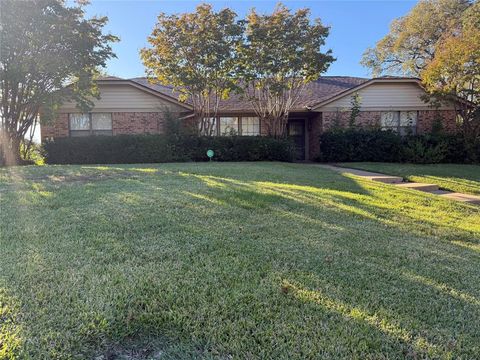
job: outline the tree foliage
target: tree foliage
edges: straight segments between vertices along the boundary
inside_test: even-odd
[[[159,14],[158,22],[149,39],[152,47],[143,49],[141,55],[150,79],[166,85],[172,85],[180,92],[182,100],[191,99],[201,135],[213,135],[215,126],[212,119],[216,116],[220,100],[228,97],[233,90],[240,92],[253,106],[256,112],[266,126],[270,135],[281,136],[285,134],[285,127],[288,114],[295,104],[305,84],[310,81],[318,78],[320,74],[326,70],[333,59],[329,51],[323,54],[320,50],[328,34],[328,28],[324,27],[318,19],[311,23],[308,10],[300,10],[293,14],[280,4],[271,15],[260,15],[253,9],[245,20],[236,20],[236,14],[227,8],[215,13],[210,5],[204,4],[197,7],[196,12],[177,15]]]
[[[361,97],[359,93],[355,92],[351,97],[351,102],[350,100],[351,108],[350,106],[349,127],[353,129],[356,125],[356,120],[359,115],[360,115],[361,111]]]
[[[470,5],[470,0],[422,0],[405,16],[397,19],[392,22],[389,33],[377,43],[375,47],[367,49],[362,60],[362,64],[370,68],[375,76],[383,74],[397,75],[399,74],[420,77],[421,72],[435,56],[438,43],[453,30],[460,26],[462,14]]]
[[[236,14],[229,9],[224,9],[216,13],[209,4],[200,4],[194,13],[177,14],[169,15],[163,13],[158,16],[157,24],[148,40],[152,47],[141,49],[141,56],[151,81],[173,86],[180,94],[180,100],[191,99],[200,134],[205,135],[213,135],[215,124],[213,120],[216,116],[220,100],[226,98],[235,87],[236,51],[243,34],[243,28],[241,23],[235,22]]]
[[[455,104],[465,139],[473,147],[474,143],[480,140],[480,2],[463,0],[421,0],[408,15],[394,21],[389,34],[379,41],[374,49],[368,49],[362,62],[373,70],[373,74],[397,74],[412,75],[420,77],[428,93],[424,100],[437,105],[444,103]]]
[[[85,1],[72,6],[66,6],[62,0],[28,0],[24,1],[2,0],[0,6],[0,129],[2,136],[2,149],[8,158],[8,162],[19,162],[20,144],[27,133],[38,120],[40,111],[44,122],[52,118],[59,104],[68,100],[76,101],[80,108],[86,109],[92,106],[92,98],[96,93],[93,81],[98,67],[103,67],[108,59],[114,56],[109,43],[118,39],[114,36],[102,34],[102,30],[108,19],[104,17],[85,18],[84,9]]]
[[[317,79],[324,72],[335,59],[331,55],[331,51],[321,52],[321,46],[325,45],[325,40],[329,33],[329,28],[322,25],[320,18],[310,22],[310,11],[306,9],[301,9],[293,13],[280,3],[271,15],[260,15],[253,9],[246,18],[246,37],[239,50],[241,86],[244,97],[249,100],[259,117],[267,127],[267,131],[271,136],[278,137],[284,136],[289,112],[294,108],[307,82]]]
[[[422,78],[427,88],[431,94],[439,98],[460,99],[460,101],[454,101],[462,120],[462,126],[465,136],[472,141],[480,137],[480,2],[475,2],[463,15],[461,28],[438,44],[435,58],[428,64],[422,74]]]

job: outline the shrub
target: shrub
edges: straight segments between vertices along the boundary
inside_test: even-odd
[[[202,161],[206,160],[206,153],[207,149],[212,149],[215,153],[214,159],[221,161],[290,161],[294,160],[295,148],[292,142],[286,139],[282,140],[267,137],[255,136],[232,136],[210,137],[201,137],[191,136],[189,137],[183,137],[177,146],[185,151],[188,159],[194,161]]]
[[[239,136],[225,137],[206,137],[159,135],[120,135],[111,137],[103,136],[68,138],[60,138],[44,144],[45,162],[52,164],[103,164],[126,163],[149,163],[187,161],[207,161],[206,151],[211,148],[215,153],[214,160],[221,161],[257,161],[261,160],[280,161],[292,161],[294,157],[294,145],[288,140],[280,140],[264,137],[243,137]]]
[[[330,162],[357,161],[400,162],[401,146],[401,138],[396,134],[390,131],[359,129],[346,129],[344,130],[337,130],[325,133],[321,135],[320,142],[321,155],[319,160]]]
[[[320,138],[320,146],[321,152],[319,160],[327,162],[360,161],[385,162],[436,163],[446,162],[453,163],[465,163],[478,162],[480,158],[480,143],[468,147],[460,135],[433,134],[401,136],[393,132],[374,129],[346,129],[344,130],[336,130],[322,134]]]
[[[447,149],[447,143],[440,139],[429,136],[411,136],[403,140],[404,147],[403,145],[402,161],[422,164],[435,163],[439,163],[445,160]]]
[[[29,148],[23,142],[21,145],[21,150],[20,152],[24,163],[27,164],[33,164],[40,165],[44,164],[43,151],[43,150],[40,144],[34,143],[30,144]]]

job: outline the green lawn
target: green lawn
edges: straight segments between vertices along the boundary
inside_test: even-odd
[[[253,359],[334,358],[357,359],[479,358],[480,348],[480,208],[430,195],[341,175],[314,165],[270,163],[194,163],[114,166],[53,166],[0,168],[0,358],[63,359],[139,359],[172,358]]]
[[[383,173],[391,175],[396,175],[401,176],[408,180],[412,181],[438,184],[441,188],[453,191],[476,195],[480,195],[480,165],[440,164],[423,165],[413,164],[383,163],[371,163],[365,162],[363,163],[341,163],[342,166]]]

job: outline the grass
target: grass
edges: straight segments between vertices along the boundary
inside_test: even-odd
[[[434,183],[438,185],[443,189],[469,194],[480,195],[480,165],[441,164],[431,164],[427,165],[409,164],[387,163],[373,163],[366,162],[362,163],[343,163],[342,166],[400,176],[410,181],[428,183]]]
[[[341,175],[317,166],[273,163],[204,163],[147,165],[14,167],[0,170],[0,358],[55,359],[134,359],[325,358],[365,359],[476,358],[480,351],[480,214],[477,207],[443,199],[431,195]]]

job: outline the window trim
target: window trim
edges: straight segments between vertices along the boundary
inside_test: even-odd
[[[74,114],[84,114],[86,113],[76,112],[72,113],[68,113],[68,129],[69,137],[74,137],[76,136],[72,136],[72,132],[79,131],[77,132],[84,131],[84,132],[88,131],[88,136],[96,136],[94,132],[97,131],[93,129],[93,114],[95,113],[89,112],[85,114],[88,114],[89,122],[89,129],[87,130],[73,130],[71,129],[70,116]],[[99,112],[97,113],[106,114],[110,114],[111,123],[112,127],[111,130],[97,130],[100,131],[111,131],[111,135],[101,135],[104,136],[113,136],[113,113],[109,112]]]

